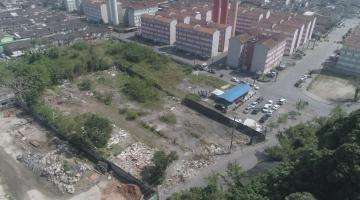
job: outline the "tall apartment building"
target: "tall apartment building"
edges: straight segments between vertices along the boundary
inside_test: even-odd
[[[72,12],[78,9],[77,8],[76,0],[64,0],[65,8],[67,12]]]
[[[296,47],[299,34],[299,29],[296,27],[291,25],[282,24],[275,26],[276,27],[272,30],[270,30],[274,33],[281,33],[285,35],[286,37],[286,43],[284,55],[290,55],[294,53],[297,49]]]
[[[245,33],[250,30],[252,25],[255,23],[259,23],[262,19],[267,18],[269,17],[270,13],[270,11],[266,11],[261,9],[251,9],[239,8],[236,25],[236,32],[239,33]]]
[[[340,52],[340,56],[336,65],[332,70],[344,74],[359,76],[360,76],[360,25],[357,26],[357,27],[353,29],[351,35],[346,38],[343,47]]]
[[[108,19],[107,7],[104,0],[84,0],[82,3],[83,10],[86,17],[88,21],[97,22],[99,23],[102,22],[106,24],[109,22]]]
[[[109,23],[111,23],[113,25],[118,25],[119,23],[119,16],[117,0],[106,0],[107,11],[109,19],[108,18]]]
[[[180,50],[192,53],[199,56],[209,58],[218,55],[220,31],[214,28],[203,27],[203,26],[197,24],[197,25],[186,24],[182,23],[178,23],[176,27],[176,48]]]
[[[284,35],[280,34],[275,34],[265,38],[259,40],[256,44],[253,52],[253,56],[251,65],[250,72],[258,72],[267,73],[269,72],[276,67],[279,66],[282,60],[285,50],[286,42],[286,38]]]
[[[142,37],[153,41],[155,42],[159,42],[165,44],[172,45],[175,43],[176,39],[176,30],[177,20],[175,19],[163,17],[158,15],[154,16],[153,15],[144,14],[142,17],[141,24],[140,33]]]
[[[283,57],[285,49],[286,43],[286,37],[281,34],[261,35],[257,35],[241,34],[241,35],[234,37],[230,40],[230,46],[228,55],[227,60],[227,65],[235,69],[239,69],[245,71],[254,72],[268,73],[272,69],[279,65]]]
[[[141,16],[145,14],[154,15],[155,15],[159,8],[157,3],[149,2],[150,3],[144,2],[129,2],[126,4],[124,4],[125,9],[126,7],[127,17],[127,21],[129,26],[134,27],[140,27],[141,25]]]

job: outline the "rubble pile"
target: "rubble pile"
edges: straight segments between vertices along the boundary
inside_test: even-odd
[[[211,155],[219,155],[227,153],[227,151],[222,147],[220,147],[214,144],[212,144],[207,146],[206,145],[205,150],[206,154]]]
[[[131,139],[129,133],[126,131],[122,129],[118,128],[114,125],[114,128],[116,128],[116,131],[113,131],[113,132],[110,139],[109,140],[107,146],[108,144],[108,148],[109,147],[113,145],[118,144],[124,141],[127,141]]]
[[[170,186],[183,181],[186,179],[196,176],[199,172],[199,169],[201,169],[215,162],[211,159],[207,159],[203,158],[202,159],[192,160],[181,160],[175,164],[169,175],[170,178],[166,179],[165,185],[170,185]]]
[[[60,149],[57,149],[44,154],[45,153],[34,153],[28,152],[18,156],[17,159],[22,162],[28,167],[37,175],[47,178],[47,180],[56,186],[62,193],[66,192],[72,194],[75,192],[75,187],[76,183],[80,180],[85,171],[90,169],[83,164],[75,163],[69,163],[67,167],[69,171],[65,171],[65,157],[60,153],[64,150]]]
[[[142,143],[137,142],[131,145],[127,148],[120,154],[116,157],[116,164],[124,170],[136,177],[140,179],[140,173],[143,169],[143,168],[152,164],[152,158],[155,152],[155,150],[149,147]]]

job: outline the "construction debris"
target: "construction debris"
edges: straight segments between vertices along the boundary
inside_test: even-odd
[[[85,171],[89,169],[86,165],[78,162],[68,161],[62,153],[69,153],[68,148],[66,144],[62,144],[60,147],[47,153],[40,153],[26,152],[21,155],[17,156],[17,159],[22,162],[33,171],[36,175],[47,178],[47,180],[55,185],[62,194],[66,192],[72,194],[75,192],[75,187],[76,183],[80,180]]]
[[[124,170],[136,177],[139,178],[141,177],[140,174],[144,167],[149,166],[152,164],[152,158],[155,152],[155,150],[150,148],[144,144],[138,142],[131,145],[127,148],[120,154],[117,156],[115,160],[116,164]]]

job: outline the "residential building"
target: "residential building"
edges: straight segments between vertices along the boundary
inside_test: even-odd
[[[157,15],[156,16],[152,15],[144,14],[143,16],[142,14],[140,33],[142,37],[151,40],[155,42],[159,42],[165,44],[172,45],[175,43],[176,39],[176,30],[177,20],[172,18],[168,18]]]
[[[296,46],[298,38],[299,33],[299,29],[291,25],[282,24],[275,26],[275,28],[271,31],[274,33],[281,33],[285,35],[287,37],[286,42],[285,50],[284,55],[289,55],[293,54],[296,50]]]
[[[221,13],[221,0],[214,0],[213,3],[212,19],[213,22],[216,23],[220,23]]]
[[[360,76],[360,25],[357,26],[357,27],[353,29],[351,34],[345,40],[343,47],[340,52],[340,55],[338,61],[336,65],[332,70],[340,73],[357,76]]]
[[[259,23],[262,19],[266,18],[265,19],[269,17],[270,13],[270,11],[266,11],[261,9],[251,9],[241,8],[240,6],[238,13],[236,25],[236,32],[239,33],[245,33],[251,29],[251,26],[255,23]]]
[[[140,27],[141,25],[141,16],[144,14],[155,15],[159,8],[157,3],[149,2],[128,2],[123,4],[126,9],[126,14],[128,25],[131,27]]]
[[[76,9],[77,11],[76,0],[64,0],[65,8],[67,12],[74,12]]]
[[[84,13],[88,21],[96,22],[100,23],[102,22],[106,24],[109,22],[108,19],[107,7],[104,0],[84,0],[82,3]]]
[[[279,66],[282,60],[285,50],[286,42],[286,38],[287,37],[282,34],[274,34],[269,37],[267,36],[259,40],[256,44],[253,53],[252,61],[251,65],[250,72],[256,72],[267,73],[269,72],[276,67]]]
[[[251,65],[254,46],[256,41],[254,36],[253,36],[249,34],[245,33],[231,38],[229,43],[229,49],[227,59],[227,65],[234,69],[239,69],[245,71],[251,70],[250,69]]]
[[[108,18],[109,23],[111,23],[113,25],[119,25],[119,18],[118,7],[117,0],[106,0],[107,10],[108,16],[109,20]]]
[[[220,31],[215,28],[204,27],[198,24],[196,25],[186,24],[182,23],[178,23],[176,27],[176,49],[184,51],[203,57],[209,58],[218,55]]]

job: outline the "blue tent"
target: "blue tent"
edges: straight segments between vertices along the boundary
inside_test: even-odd
[[[226,102],[231,104],[235,102],[235,101],[241,97],[245,96],[251,89],[251,86],[247,84],[239,84],[226,91],[221,96],[220,94],[219,99],[225,100]]]

